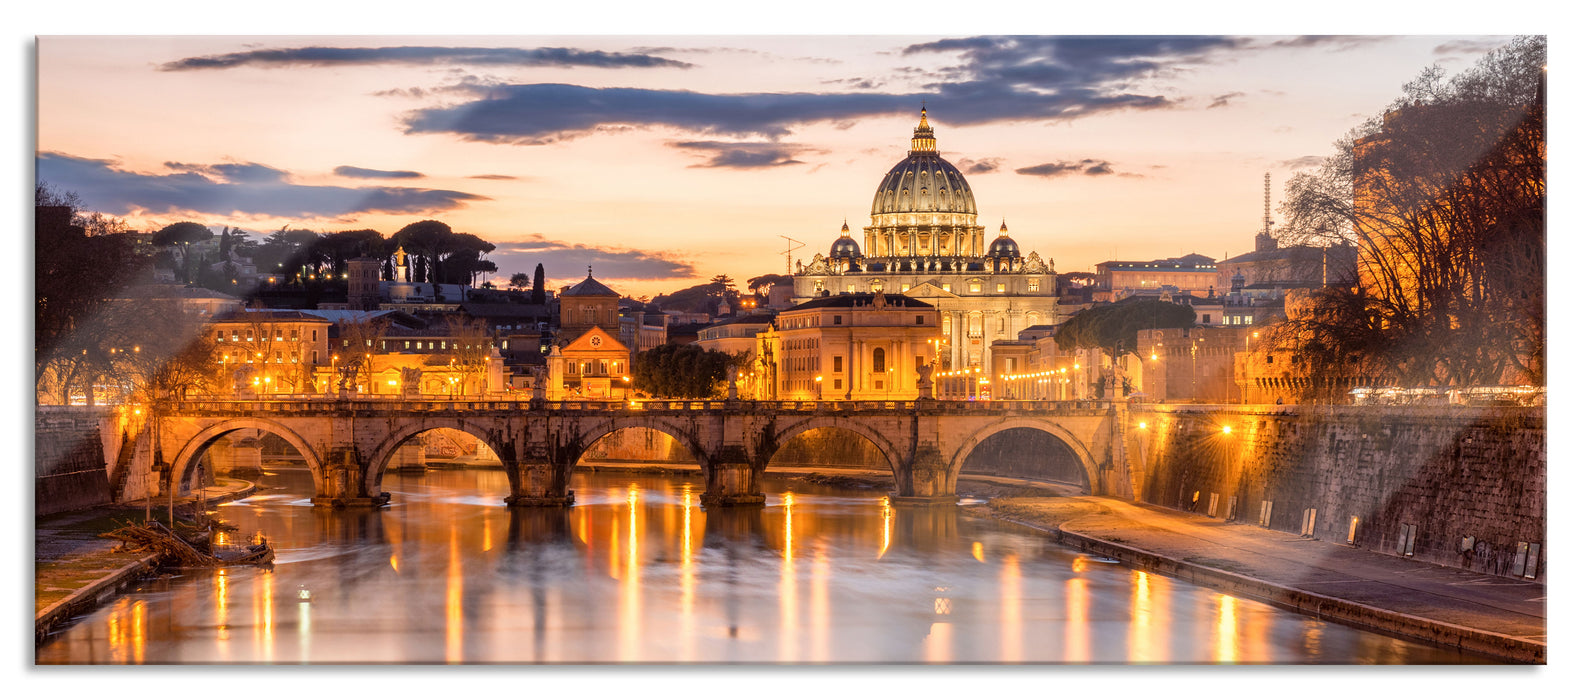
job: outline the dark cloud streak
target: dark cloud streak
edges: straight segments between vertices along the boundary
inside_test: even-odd
[[[333,172],[337,175],[352,178],[377,179],[419,179],[425,177],[422,173],[408,170],[396,171],[379,170],[350,166],[337,166]]]
[[[660,279],[697,277],[697,271],[693,264],[664,251],[648,251],[573,243],[549,239],[541,234],[533,234],[528,239],[499,243],[490,256],[500,270],[531,270],[534,265],[543,263],[548,277],[559,279],[584,275],[588,265],[592,265],[599,279]]]
[[[173,172],[166,174],[137,173],[121,169],[116,161],[75,157],[67,154],[43,152],[36,158],[37,177],[79,194],[92,208],[119,217],[142,211],[151,215],[180,212],[204,212],[220,217],[243,215],[330,218],[372,213],[427,214],[456,209],[471,201],[485,200],[489,198],[459,191],[397,187],[350,187],[297,185],[287,182],[287,172],[257,164],[198,164],[166,163]]]
[[[159,70],[172,71],[237,68],[246,66],[263,67],[307,66],[316,67],[406,64],[411,65],[452,64],[534,67],[654,68],[691,68],[694,64],[648,55],[549,47],[537,48],[400,46],[390,47],[340,47],[315,46],[295,48],[264,49],[187,58],[163,64]]]

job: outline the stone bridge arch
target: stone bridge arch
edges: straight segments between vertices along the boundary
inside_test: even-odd
[[[238,417],[220,420],[199,430],[182,444],[172,462],[167,488],[174,488],[186,478],[201,454],[217,440],[227,434],[237,430],[250,429],[271,433],[283,439],[302,455],[314,481],[316,491],[322,492],[326,487],[322,456],[294,430],[279,422],[255,417]]]
[[[906,455],[904,449],[896,445],[894,441],[870,422],[860,418],[836,416],[815,416],[793,421],[776,428],[772,435],[772,450],[760,457],[765,466],[780,448],[798,436],[812,430],[823,428],[834,428],[857,434],[878,448],[885,460],[893,478],[899,482],[902,477],[901,470]]]
[[[948,465],[950,482],[955,483],[968,457],[978,445],[995,435],[1011,429],[1024,428],[1040,431],[1057,439],[1075,455],[1082,468],[1087,479],[1090,492],[1098,493],[1101,487],[1099,465],[1086,443],[1062,424],[1054,420],[1020,416],[1004,418],[987,424],[973,431],[956,449],[949,457]]]
[[[709,472],[715,450],[703,444],[700,433],[704,422],[715,423],[704,419],[692,419],[679,417],[650,415],[646,416],[623,416],[577,421],[578,428],[569,440],[562,441],[558,448],[566,450],[565,466],[568,470],[576,465],[586,451],[604,437],[625,429],[644,428],[665,434],[685,447],[702,470]]]
[[[445,428],[464,432],[483,442],[501,459],[514,488],[517,475],[512,463],[518,458],[513,443],[509,438],[504,420],[493,426],[484,426],[464,419],[453,417],[430,417],[424,416],[401,421],[381,440],[370,455],[364,479],[367,493],[376,494],[381,492],[382,479],[391,458],[402,444],[422,433],[431,430]]]

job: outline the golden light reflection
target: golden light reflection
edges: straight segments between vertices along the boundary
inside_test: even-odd
[[[144,660],[144,654],[147,641],[147,607],[144,601],[140,600],[132,604],[131,623],[131,658],[133,664],[142,664]]]
[[[696,661],[695,644],[695,624],[694,613],[696,585],[692,547],[692,485],[687,483],[682,485],[681,507],[682,511],[682,531],[680,573],[681,599],[681,638],[683,643],[681,661]]]
[[[399,566],[398,555],[393,552],[389,560],[389,563],[392,570],[398,573],[400,572]]]
[[[1089,595],[1086,579],[1074,577],[1067,580],[1066,587],[1067,609],[1066,620],[1065,661],[1069,663],[1087,663],[1091,661],[1091,654],[1087,613],[1089,606]]]
[[[984,548],[982,542],[978,541],[972,542],[972,555],[978,562],[985,562]]]
[[[1217,598],[1218,610],[1214,651],[1214,659],[1215,663],[1230,664],[1237,663],[1237,636],[1236,601],[1232,596],[1222,594]]]
[[[483,518],[482,546],[481,551],[487,552],[493,548],[491,514],[495,511],[485,511]]]
[[[121,598],[113,608],[107,619],[107,637],[112,660],[117,663],[127,663],[129,647],[126,626],[123,622],[123,618],[126,614],[129,604],[127,599]]]
[[[256,578],[254,612],[255,646],[258,650],[263,662],[268,663],[273,661],[274,644],[273,615],[273,571],[265,570]]]
[[[640,563],[638,545],[638,521],[639,492],[637,484],[630,484],[626,491],[627,525],[628,529],[625,566],[621,576],[621,600],[619,606],[620,644],[620,661],[638,661],[642,645]],[[618,530],[612,532],[612,551],[619,555],[619,547],[613,545],[619,541]],[[619,525],[618,519],[612,519],[612,524]]]
[[[812,647],[807,660],[813,662],[827,662],[831,660],[829,643],[830,639],[830,621],[829,593],[830,565],[826,542],[820,540],[815,544],[812,565],[812,574],[810,598],[809,623],[811,628],[809,636]]]
[[[1023,661],[1022,638],[1022,604],[1020,561],[1013,550],[1005,555],[1001,569],[1001,587],[1000,596],[1002,604],[1001,611],[1001,662],[1014,663]]]
[[[882,558],[890,546],[894,513],[891,507],[888,497],[881,497],[883,525],[882,530],[882,541],[880,550],[877,558]]]
[[[1073,560],[1072,568],[1073,572],[1081,573],[1087,570],[1088,566],[1088,560],[1084,557],[1078,557]]]
[[[1132,607],[1132,622],[1129,637],[1128,660],[1133,663],[1152,663],[1158,660],[1153,648],[1152,625],[1152,605],[1150,591],[1150,575],[1142,571],[1134,571],[1134,579]]]
[[[457,664],[463,662],[463,589],[464,581],[458,532],[454,521],[450,526],[449,558],[446,581],[446,663]]]
[[[789,491],[783,494],[784,520],[784,539],[780,587],[781,623],[780,660],[787,662],[797,661],[796,650],[798,636],[796,572],[793,553],[793,523],[794,495]]]
[[[229,661],[230,657],[228,644],[230,637],[229,623],[228,578],[226,570],[221,569],[216,572],[215,580],[217,640],[219,642],[217,651],[222,660]]]

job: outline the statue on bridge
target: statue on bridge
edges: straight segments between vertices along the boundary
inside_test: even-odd
[[[933,382],[931,376],[934,371],[934,362],[930,362],[918,368],[918,378],[916,385],[919,399],[935,399],[933,391]]]

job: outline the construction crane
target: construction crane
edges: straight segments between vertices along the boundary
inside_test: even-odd
[[[784,238],[788,243],[785,251],[787,270],[787,275],[792,274],[792,263],[791,252],[804,246],[804,243],[783,235],[778,236]]]

